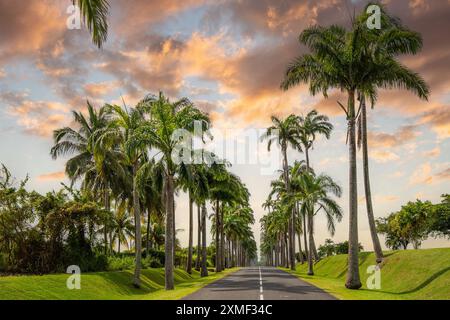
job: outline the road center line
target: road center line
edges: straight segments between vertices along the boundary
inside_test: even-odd
[[[260,291],[260,300],[264,300],[263,292],[262,277],[261,271],[261,267],[259,267],[259,275]]]

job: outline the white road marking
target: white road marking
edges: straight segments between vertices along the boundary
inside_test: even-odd
[[[264,300],[263,291],[262,278],[261,269],[259,266],[259,274],[260,290],[260,300]]]

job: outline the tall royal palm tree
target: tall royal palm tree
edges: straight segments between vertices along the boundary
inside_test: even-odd
[[[261,138],[261,140],[268,140],[268,149],[270,152],[271,144],[275,142],[280,146],[283,159],[283,170],[285,187],[288,193],[290,192],[288,161],[287,152],[288,146],[290,146],[294,149],[301,150],[299,143],[298,118],[293,115],[289,115],[286,119],[282,120],[273,115],[271,118],[272,122],[272,126],[269,127]],[[295,212],[293,209],[289,224],[289,264],[291,269],[295,271],[295,249],[294,240],[295,229],[294,224],[295,216]]]
[[[164,175],[166,219],[165,232],[166,241],[165,244],[165,286],[166,290],[170,290],[174,289],[174,281],[173,277],[174,263],[174,243],[175,239],[174,228],[174,212],[175,204],[174,200],[175,184],[175,176],[179,171],[178,157],[174,159],[174,155],[177,155],[177,149],[180,144],[179,138],[176,134],[182,129],[194,134],[194,129],[195,121],[199,121],[204,126],[210,123],[208,116],[199,110],[186,98],[172,102],[160,92],[159,97],[149,96],[141,103],[142,108],[146,109],[150,115],[150,119],[147,124],[136,130],[135,134],[137,139],[148,146],[158,151],[162,157],[161,162],[163,165]]]
[[[301,202],[300,211],[305,212],[308,220],[308,232],[310,241],[309,242],[310,245],[308,257],[308,274],[313,276],[313,255],[312,240],[314,232],[314,216],[320,212],[324,212],[326,216],[328,229],[332,235],[334,235],[335,229],[335,220],[341,221],[342,217],[342,210],[335,200],[329,194],[339,197],[341,196],[341,187],[333,181],[329,176],[322,174],[317,176],[313,173],[308,171],[303,171],[300,175],[293,177],[293,183],[296,187],[295,191],[291,195],[291,205],[295,205],[297,202]]]
[[[313,149],[314,144],[315,140],[318,135],[322,135],[329,139],[333,128],[333,125],[329,122],[329,118],[325,115],[319,114],[316,110],[312,110],[305,116],[300,116],[299,119],[300,142],[303,150],[305,154],[306,162],[306,166],[309,171],[311,167],[309,155],[310,149]],[[316,261],[319,259],[315,245],[315,241],[312,244],[314,256]],[[303,221],[307,222],[305,216]]]
[[[370,183],[369,170],[367,131],[367,118],[366,95],[371,97],[373,109],[375,100],[373,98],[376,87],[387,88],[391,87],[388,83],[397,82],[396,87],[403,87],[416,94],[422,99],[427,99],[429,94],[429,88],[420,76],[403,67],[406,72],[399,75],[398,68],[400,64],[394,63],[391,68],[383,68],[384,74],[378,74],[378,78],[374,77],[372,86],[365,90],[361,89],[359,93],[360,109],[360,114],[358,124],[358,139],[358,147],[362,147],[363,157],[363,165],[365,196],[368,219],[372,241],[377,263],[382,261],[383,255],[379,239],[376,230]],[[364,59],[368,68],[377,68],[377,65],[384,60],[391,61],[398,55],[407,54],[415,54],[421,50],[423,44],[421,35],[403,26],[398,18],[389,15],[383,6],[381,6],[382,20],[383,26],[380,30],[376,29],[361,28],[361,24],[364,24],[368,17],[366,10],[359,16],[355,19],[354,28],[360,29],[362,33],[366,33],[362,39],[367,44],[363,49]]]
[[[109,105],[108,110],[112,118],[110,122],[106,128],[100,130],[95,134],[96,138],[95,150],[98,158],[102,158],[104,151],[116,148],[123,151],[126,166],[131,169],[132,201],[135,226],[135,270],[133,280],[133,286],[140,288],[140,281],[142,250],[141,219],[141,199],[139,193],[139,189],[136,177],[140,168],[147,161],[146,146],[147,148],[146,140],[134,134],[137,129],[145,124],[143,112],[140,108],[125,108],[115,105]]]
[[[329,27],[314,26],[306,29],[300,34],[300,42],[304,44],[310,49],[311,53],[300,56],[288,67],[281,87],[285,90],[300,83],[308,83],[311,94],[323,93],[327,98],[327,91],[334,88],[346,92],[348,99],[346,107],[339,102],[339,106],[344,110],[347,118],[347,136],[349,152],[349,251],[348,270],[346,282],[346,288],[357,289],[361,287],[358,264],[359,243],[358,236],[356,150],[356,121],[358,117],[358,111],[355,106],[355,101],[358,91],[369,93],[373,101],[376,95],[374,87],[414,89],[414,80],[419,80],[418,76],[393,59],[388,57],[383,59],[369,60],[370,55],[363,54],[368,44],[364,25],[354,23],[351,32],[335,24]]]

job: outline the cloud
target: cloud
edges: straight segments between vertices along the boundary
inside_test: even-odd
[[[54,181],[60,181],[64,179],[65,177],[65,173],[62,171],[58,171],[60,172],[55,172],[44,174],[37,176],[37,180],[41,182]]]
[[[441,149],[438,147],[434,147],[436,148],[423,152],[423,154],[425,157],[434,158],[438,157],[441,153]]]
[[[403,126],[399,128],[396,132],[392,134],[382,132],[378,132],[368,131],[368,142],[370,147],[377,148],[390,148],[399,146],[407,143],[415,139],[420,133],[416,125],[406,125],[408,126]]]
[[[424,184],[428,184],[427,185],[441,182],[450,179],[450,167],[446,164],[435,164],[434,167],[428,162],[421,165],[414,171],[410,178],[410,185]],[[442,169],[443,165],[445,167]]]
[[[31,56],[37,53],[41,49],[56,41],[66,29],[65,18],[61,16],[64,12],[61,5],[55,5],[54,1],[47,0],[39,1],[18,1],[0,0],[0,64],[5,61],[23,56]]]
[[[0,101],[4,102],[7,106],[7,114],[17,118],[17,124],[22,127],[25,132],[31,134],[43,137],[50,137],[55,129],[68,122],[68,109],[66,105],[59,102],[47,101],[40,101],[30,100],[27,94],[12,92],[5,92],[0,94]]]
[[[87,96],[93,98],[99,98],[109,93],[114,90],[118,87],[118,82],[116,81],[103,81],[105,82],[93,83],[89,83],[85,85],[84,86],[84,90]]]
[[[443,106],[441,107],[424,113],[420,116],[419,123],[429,125],[432,129],[437,134],[440,139],[445,139],[450,137],[450,106]]]
[[[369,154],[372,159],[379,163],[385,163],[398,160],[401,158],[396,154],[392,152],[388,151],[378,150],[374,150],[376,151],[371,151]]]

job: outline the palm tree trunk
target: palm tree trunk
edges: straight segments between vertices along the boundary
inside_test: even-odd
[[[216,200],[215,209],[215,248],[216,246],[215,264],[216,272],[220,272],[221,271],[220,264],[220,233],[219,229],[220,219],[219,214],[220,216],[219,209],[219,200]]]
[[[306,163],[308,171],[312,170],[311,169],[310,165],[309,152],[309,146],[305,146],[305,153]],[[311,235],[313,236],[309,238],[312,239],[312,245],[314,257],[314,260],[317,261],[319,260],[319,258],[315,244],[314,237],[314,235]]]
[[[142,243],[141,238],[141,227],[140,212],[140,208],[139,197],[135,179],[133,182],[133,207],[135,223],[135,268],[133,281],[133,285],[138,288],[140,287],[141,260],[142,249],[141,248]],[[133,166],[133,177],[136,178],[137,168],[137,162]]]
[[[207,216],[206,206],[204,202],[202,205],[202,250],[201,271],[201,277],[203,277],[208,276],[207,263],[207,256],[206,235],[206,214]]]
[[[291,270],[295,270],[295,241],[293,236],[295,232],[294,219],[295,221],[295,210],[292,210],[288,225],[289,231],[289,244],[288,249],[289,247],[289,253],[287,258],[290,266]],[[288,169],[287,148],[286,144],[282,146],[283,158],[283,168],[285,180],[285,186],[288,193],[290,192],[289,174]]]
[[[118,237],[118,254],[120,254],[120,244],[121,246],[120,239],[120,234]]]
[[[304,263],[303,252],[302,253],[301,239],[301,235],[299,231],[298,234],[298,238],[299,254],[299,260],[301,261],[298,261],[302,264]]]
[[[305,213],[303,213],[303,227],[304,231],[303,234],[304,240],[305,252],[307,258],[309,253],[309,252],[307,240],[307,229],[306,222],[307,218]]]
[[[219,227],[220,237],[220,270],[224,270],[225,268],[225,246],[224,229],[224,225],[223,223],[224,219],[223,214],[224,216],[223,209],[223,201],[221,204],[219,215],[220,213],[220,223]]]
[[[313,250],[313,255],[314,259],[316,262],[319,261],[319,257],[316,247],[314,237],[314,233],[310,241],[311,243],[312,241],[311,245]]]
[[[348,111],[349,115],[348,126],[349,150],[349,241],[348,264],[348,271],[345,286],[350,289],[359,289],[361,286],[359,271],[359,262],[358,258],[359,252],[358,231],[357,210],[357,178],[356,155],[355,123],[355,91],[349,91]]]
[[[198,223],[197,230],[197,249],[196,266],[196,270],[200,270],[200,265],[201,247],[201,231],[202,229],[201,224],[202,226],[201,219],[201,215],[200,206],[197,202],[197,225]]]
[[[151,216],[151,208],[148,208],[147,211],[147,226],[146,243],[146,255],[149,256],[150,242],[150,235],[151,229],[150,231],[151,224],[150,226]]]
[[[173,221],[172,225],[173,231],[173,246],[172,250],[173,260],[175,264],[176,245],[176,225],[175,220],[176,216],[175,211],[175,201],[172,202],[173,210]]]
[[[104,254],[107,255],[108,251],[108,230],[107,226],[108,222],[108,217],[105,217],[104,228]],[[106,185],[104,192],[104,205],[107,215],[109,215],[110,209],[110,205],[109,190],[107,186]]]
[[[308,257],[308,275],[314,275],[313,266],[313,227],[312,220],[313,218],[311,213],[309,213],[308,216],[308,225],[309,243],[310,247]]]
[[[376,257],[376,263],[382,263],[383,255],[380,243],[376,229],[372,203],[370,183],[369,165],[368,156],[367,126],[366,104],[364,95],[361,95],[361,112],[362,138],[363,160],[364,183],[365,191],[366,205],[369,225],[373,246]]]
[[[174,231],[173,227],[174,223],[174,188],[173,175],[169,172],[166,177],[166,209],[165,238],[165,290],[174,290],[174,280],[173,276],[174,268],[174,251],[173,253],[174,246]]]
[[[188,247],[187,268],[187,273],[191,274],[192,272],[192,265],[193,245],[193,201],[190,190],[189,192],[189,242]]]

